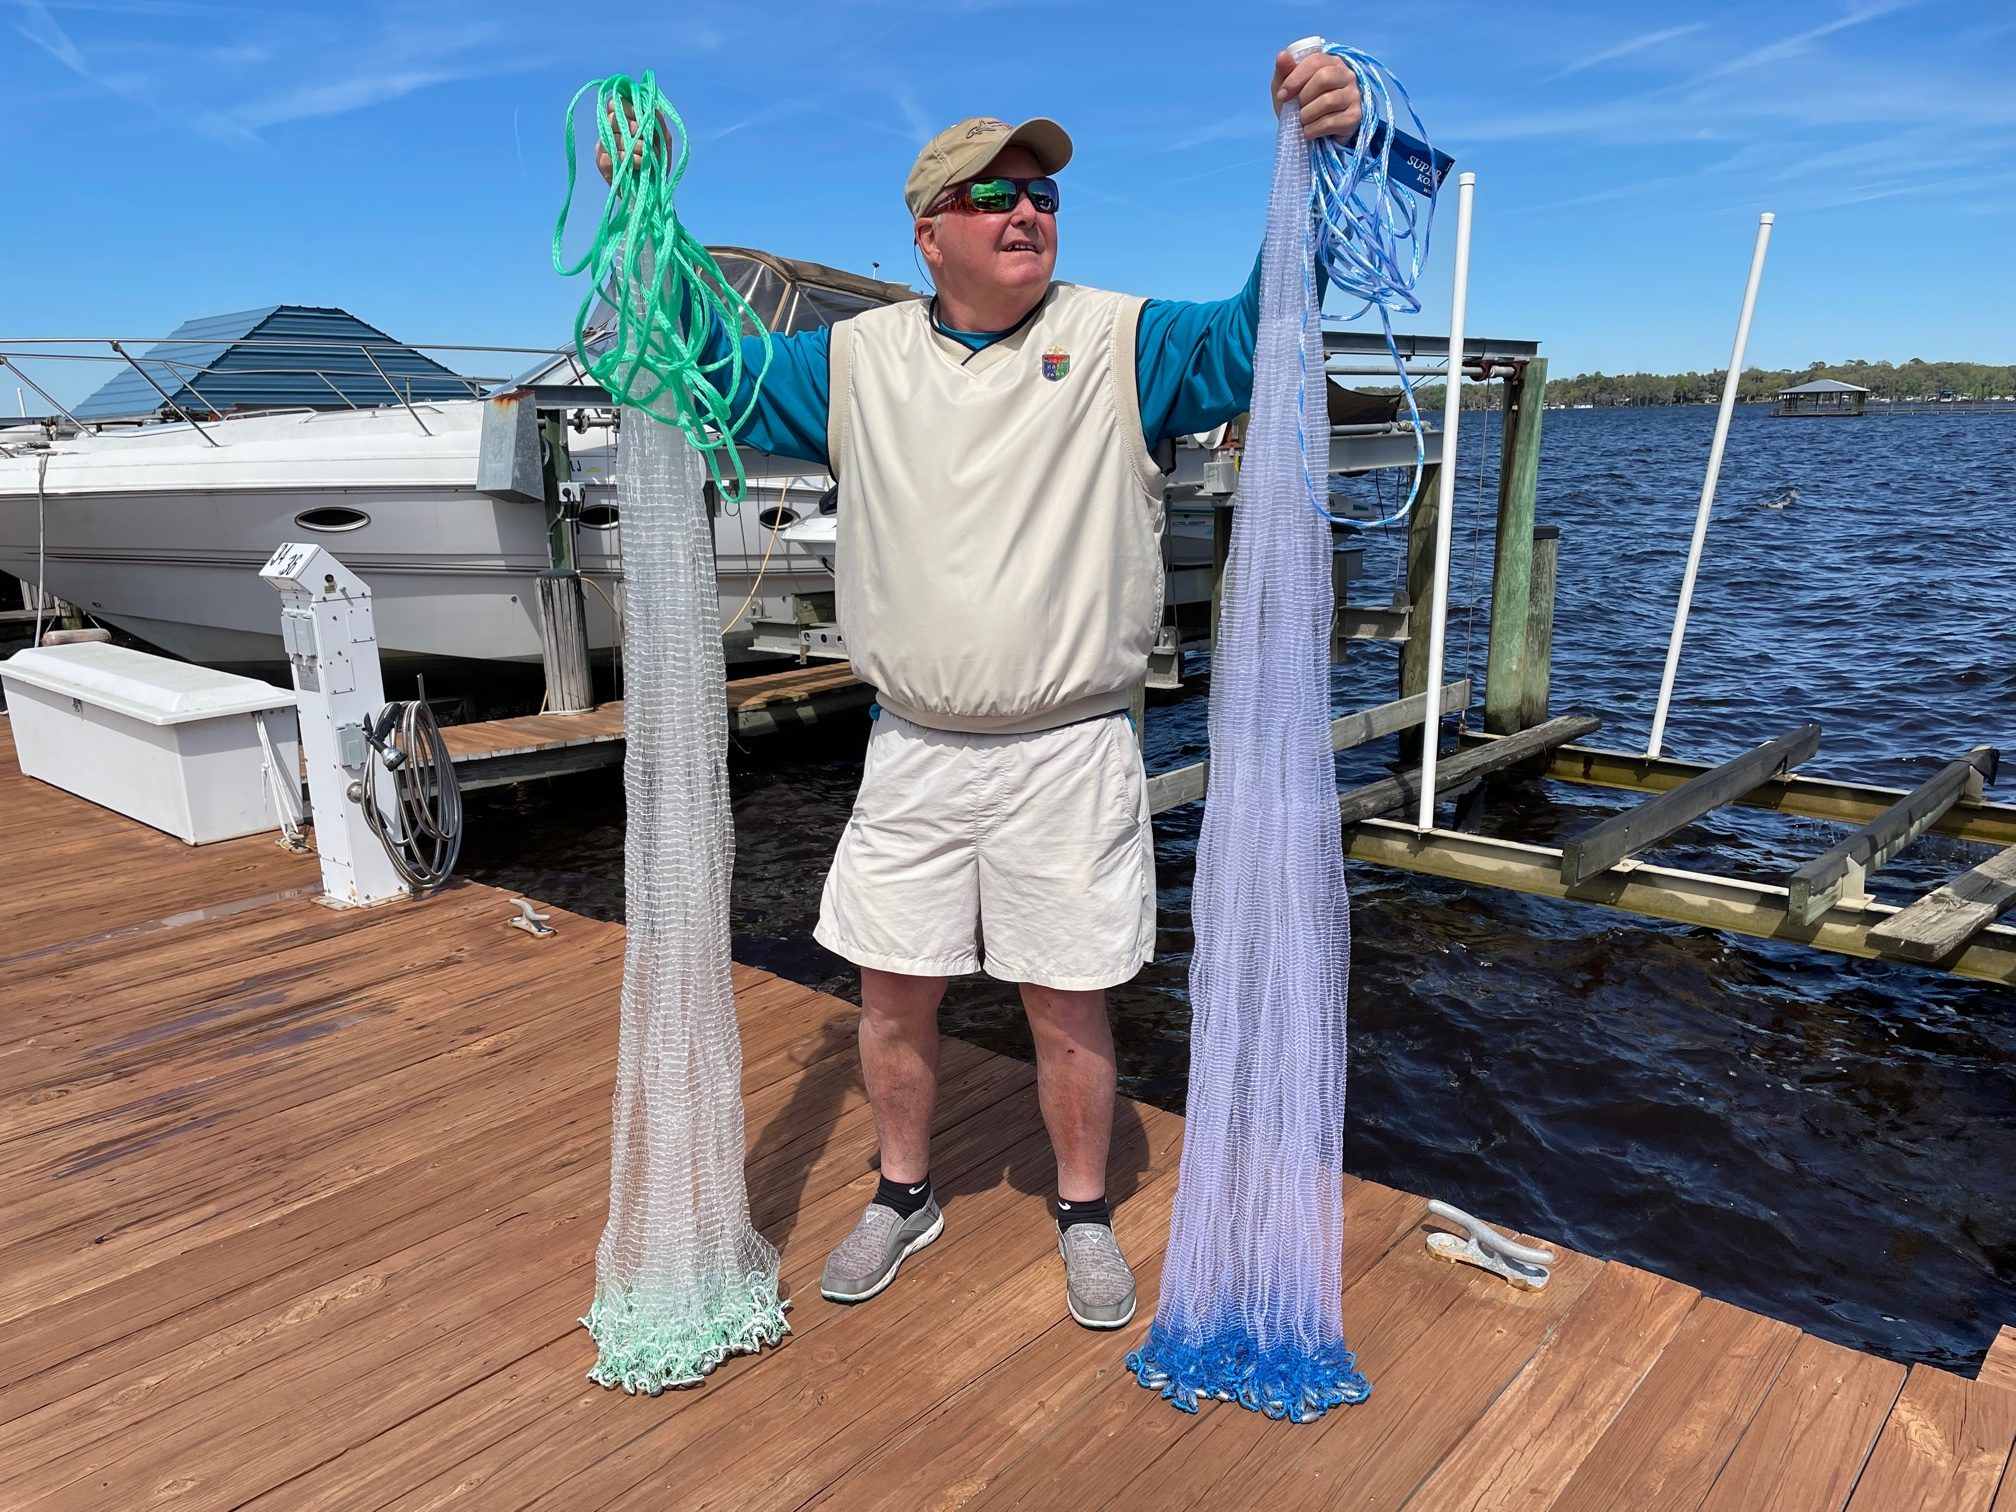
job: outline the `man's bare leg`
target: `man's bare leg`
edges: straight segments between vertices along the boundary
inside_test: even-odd
[[[1105,1195],[1116,1085],[1116,1063],[1104,991],[1065,991],[1024,983],[1020,988],[1033,1035],[1037,1061],[1039,1101],[1058,1164],[1058,1196],[1068,1202],[1095,1201]]]
[[[863,967],[859,1047],[865,1083],[877,1130],[882,1175],[893,1182],[920,1183],[929,1173],[930,1132],[937,1085],[939,1042],[937,1010],[949,980],[945,977],[919,977]]]

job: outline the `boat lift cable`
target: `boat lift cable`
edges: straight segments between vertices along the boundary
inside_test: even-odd
[[[1356,137],[1348,143],[1327,136],[1312,143],[1312,212],[1307,263],[1311,280],[1319,267],[1333,287],[1362,302],[1350,320],[1376,307],[1417,443],[1414,476],[1405,503],[1390,517],[1358,526],[1365,531],[1406,517],[1418,493],[1426,461],[1425,434],[1412,383],[1394,337],[1393,313],[1418,314],[1422,306],[1414,290],[1428,259],[1435,193],[1453,160],[1433,148],[1406,91],[1371,54],[1340,44],[1325,44],[1323,51],[1346,62],[1356,74],[1361,100],[1361,117]],[[1346,520],[1330,513],[1312,481],[1311,507],[1335,524]],[[1313,470],[1315,479],[1327,479],[1327,467]]]
[[[386,703],[364,731],[372,754],[360,800],[365,819],[402,878],[418,893],[436,890],[451,877],[459,855],[463,831],[462,797],[451,754],[430,706],[421,698]],[[389,790],[391,813],[385,810]]]

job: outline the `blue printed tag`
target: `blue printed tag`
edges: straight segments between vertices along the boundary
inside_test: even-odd
[[[1393,133],[1393,147],[1389,161],[1392,181],[1424,197],[1432,198],[1454,164],[1452,157],[1396,129]],[[1375,125],[1368,146],[1368,154],[1376,159],[1383,150],[1388,127],[1383,122]]]

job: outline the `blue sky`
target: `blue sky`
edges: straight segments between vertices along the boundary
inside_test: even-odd
[[[900,186],[919,143],[965,114],[1058,116],[1077,140],[1060,231],[1062,277],[1163,297],[1219,297],[1241,285],[1260,236],[1273,127],[1264,90],[1276,47],[1318,30],[1374,51],[1409,88],[1434,140],[1479,175],[1470,320],[1473,333],[1541,339],[1557,373],[1717,367],[1725,361],[1758,211],[1779,215],[1749,356],[1767,367],[1848,358],[2016,359],[2016,7],[2007,0],[1808,0],[1664,8],[1421,1],[1377,7],[1277,3],[1100,6],[1024,0],[725,5],[237,4],[227,0],[0,0],[0,109],[11,172],[0,206],[0,335],[159,334],[187,317],[279,301],[340,305],[408,340],[557,344],[579,292],[551,273],[548,243],[564,180],[559,137],[564,104],[579,82],[606,72],[654,69],[691,127],[694,158],[681,211],[696,234],[914,281]],[[1428,273],[1424,328],[1447,314],[1449,238]],[[93,386],[76,377],[51,386],[70,398]]]

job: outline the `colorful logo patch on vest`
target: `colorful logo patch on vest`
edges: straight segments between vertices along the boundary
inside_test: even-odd
[[[1041,359],[1041,370],[1044,378],[1051,381],[1060,381],[1068,374],[1070,366],[1070,355],[1062,349],[1053,347],[1043,353]]]

